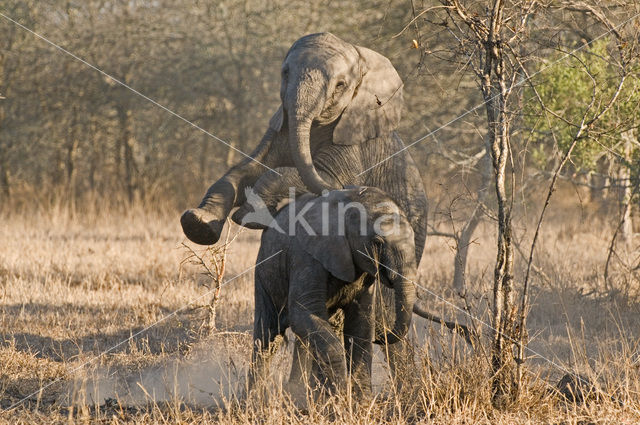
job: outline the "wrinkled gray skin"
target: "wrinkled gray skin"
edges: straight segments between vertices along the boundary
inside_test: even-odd
[[[180,220],[185,234],[193,242],[209,246],[218,241],[226,218],[234,207],[241,207],[232,218],[241,225],[244,215],[252,209],[246,205],[245,189],[252,185],[273,213],[279,201],[287,196],[291,185],[303,192],[339,188],[349,185],[359,185],[382,188],[405,214],[414,232],[415,257],[418,263],[423,251],[426,232],[427,204],[422,181],[415,165],[407,150],[400,152],[404,145],[396,132],[403,106],[402,81],[388,59],[369,49],[347,43],[328,32],[304,36],[293,44],[282,65],[281,106],[272,118],[259,146],[252,152],[251,157],[265,165],[280,172],[282,177],[249,158],[242,160],[209,188],[199,207],[185,212]],[[393,291],[385,291],[384,304],[391,308],[395,304]],[[394,356],[396,343],[387,350]],[[377,313],[377,327],[381,322],[382,315]],[[292,376],[301,372],[292,369]]]
[[[374,275],[387,287],[392,288],[395,304],[384,334],[376,336],[393,344],[408,332],[417,292],[412,282],[416,279],[416,262],[413,230],[404,214],[390,198],[378,188],[351,188],[333,191],[324,196],[303,195],[282,209],[275,218],[276,226],[266,229],[262,236],[255,276],[254,350],[250,382],[253,387],[256,380],[265,375],[272,349],[270,344],[289,327],[310,351],[320,373],[315,377],[319,382],[336,391],[346,390],[348,364],[354,381],[356,393],[370,393],[371,378],[372,341],[376,338],[375,312],[376,300],[380,295],[380,287],[374,284]],[[343,342],[339,338],[328,320],[339,308],[344,312]],[[291,208],[296,210],[306,221],[297,220],[292,227],[295,231],[293,236],[290,231]],[[364,210],[348,206],[352,202],[362,205]],[[371,257],[390,268],[379,266]],[[340,216],[344,217],[344,225],[340,225]]]
[[[408,218],[414,231],[417,259],[421,258],[426,232],[426,199],[421,179],[413,161],[406,150],[398,153],[404,146],[395,131],[399,122],[403,106],[402,81],[394,68],[387,58],[369,49],[347,43],[329,33],[306,35],[292,45],[282,65],[281,106],[271,119],[267,131],[250,157],[273,169],[278,169],[284,176],[279,176],[248,157],[242,160],[209,188],[199,207],[184,212],[181,222],[185,235],[194,242],[205,245],[213,244],[218,241],[225,220],[233,208],[245,203],[245,188],[255,185],[260,177],[265,187],[280,179],[320,194],[323,189],[341,188],[347,185],[362,185],[380,188],[389,193]],[[288,195],[288,190],[270,193],[274,210],[278,200]],[[392,158],[358,176],[363,171],[392,155]],[[241,224],[241,216],[235,215],[235,220]]]

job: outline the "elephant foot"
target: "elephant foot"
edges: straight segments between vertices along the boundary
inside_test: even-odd
[[[180,219],[184,234],[193,242],[202,245],[213,245],[219,240],[224,224],[224,220],[218,220],[211,214],[200,208],[186,210]]]
[[[313,395],[308,386],[303,382],[293,382],[289,381],[284,384],[284,389],[289,396],[291,400],[296,408],[301,409],[307,409],[310,400],[313,400]]]
[[[232,215],[232,220],[236,223],[249,229],[262,230],[269,228],[273,221],[276,213],[275,208],[269,208],[263,204],[259,206],[252,205],[247,202],[238,208]]]

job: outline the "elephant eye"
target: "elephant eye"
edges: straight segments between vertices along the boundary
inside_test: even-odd
[[[343,80],[341,80],[336,83],[336,90],[343,90],[346,86],[346,82]]]

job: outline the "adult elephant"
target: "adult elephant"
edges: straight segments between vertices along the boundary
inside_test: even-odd
[[[387,58],[369,49],[348,43],[329,33],[306,35],[295,42],[288,52],[282,65],[281,106],[273,116],[259,145],[250,156],[232,168],[209,188],[198,208],[187,210],[180,219],[185,235],[196,244],[210,245],[218,241],[226,218],[232,209],[246,202],[245,189],[255,184],[261,176],[266,180],[280,178],[299,180],[311,191],[319,193],[324,189],[342,188],[346,185],[359,185],[377,187],[390,194],[395,203],[404,211],[414,231],[416,259],[420,260],[425,241],[427,206],[423,185],[415,164],[395,131],[399,122],[403,105],[402,82],[397,72]],[[277,193],[276,197],[285,197],[286,193]]]

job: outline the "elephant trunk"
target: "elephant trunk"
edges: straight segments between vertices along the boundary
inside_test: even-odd
[[[296,94],[296,101],[292,108],[293,112],[288,115],[289,125],[289,140],[292,159],[298,171],[303,182],[309,190],[317,194],[321,194],[323,190],[331,190],[332,188],[319,174],[312,161],[310,140],[311,126],[313,120],[322,108],[323,103],[322,96],[317,96],[312,107],[314,111],[305,110],[301,105],[301,100],[310,97],[307,93],[310,91],[310,87],[301,87],[307,84],[301,83]]]
[[[402,262],[387,262],[383,263],[389,268],[386,271],[390,281],[394,289],[395,299],[395,322],[391,331],[383,335],[383,339],[375,341],[378,344],[392,344],[397,342],[403,338],[408,332],[412,316],[413,308],[417,298],[416,289],[414,283],[416,276],[416,270],[414,262],[406,260],[405,266],[397,266],[397,264],[402,264]]]

